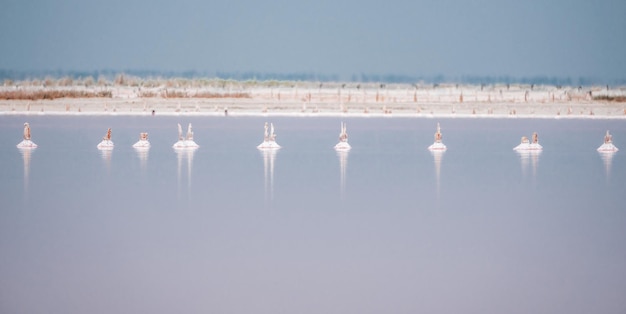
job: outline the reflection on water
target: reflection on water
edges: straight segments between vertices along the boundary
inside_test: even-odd
[[[180,200],[182,187],[181,183],[182,179],[182,168],[183,160],[186,160],[187,166],[187,184],[188,198],[190,197],[191,189],[191,181],[193,159],[195,152],[198,148],[184,148],[182,149],[174,149],[177,155],[178,167],[177,177],[178,179],[178,197]]]
[[[604,152],[598,152],[600,156],[603,161],[605,169],[605,173],[607,178],[607,180],[610,176],[612,161],[613,158],[616,152],[612,151],[606,151]]]
[[[149,153],[149,147],[134,147],[134,149],[140,161],[140,167],[142,171],[143,172],[147,171],[146,170],[147,161]]]
[[[341,199],[343,200],[345,199],[346,177],[346,172],[349,152],[345,150],[337,150],[337,155],[339,159],[340,167],[340,191]]]
[[[440,194],[440,178],[441,164],[443,156],[446,152],[442,150],[430,150],[431,153],[434,159],[435,170],[436,180],[436,184],[437,198],[439,198]]]
[[[273,201],[274,195],[274,166],[277,153],[277,149],[268,149],[264,150],[260,150],[263,157],[264,165],[264,179],[265,199],[266,203]]]
[[[108,170],[110,170],[113,147],[109,148],[98,148],[100,154],[106,165]]]
[[[23,159],[24,175],[24,190],[26,194],[28,191],[28,186],[30,174],[30,170],[31,154],[34,152],[35,148],[18,148],[21,154]]]
[[[529,164],[531,165],[532,171],[532,178],[536,177],[539,158],[541,151],[537,150],[533,150],[529,151],[516,151],[520,157],[522,173],[523,177],[527,175]]]

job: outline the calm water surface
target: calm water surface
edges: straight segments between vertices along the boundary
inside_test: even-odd
[[[352,118],[346,120],[353,150],[343,155],[334,151],[341,119],[335,118],[80,117],[2,116],[0,122],[0,313],[604,313],[626,313],[626,123],[612,120],[579,120]],[[177,139],[177,122],[184,126],[192,121],[199,150],[179,153],[170,148]],[[265,120],[274,122],[282,149],[273,154],[258,151]],[[539,155],[520,155],[511,150],[523,135],[529,136],[537,130],[545,150]],[[16,148],[25,121],[31,122],[33,138],[40,148],[24,152]],[[606,158],[595,151],[609,128],[621,152]],[[441,122],[446,153],[433,155],[425,148],[432,143],[436,122]],[[106,153],[95,148],[108,127],[113,128],[114,151]],[[149,132],[152,147],[147,153],[135,151],[131,146],[143,131]]]

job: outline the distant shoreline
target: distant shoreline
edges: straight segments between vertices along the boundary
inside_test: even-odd
[[[188,82],[135,85],[90,85],[58,84],[54,86],[42,85],[11,85],[0,86],[0,115],[144,115],[237,116],[346,117],[400,117],[423,118],[547,118],[626,119],[626,87],[566,87],[543,85],[539,86],[519,84],[473,85],[358,84],[303,82],[266,82],[258,83],[231,81],[202,82]]]

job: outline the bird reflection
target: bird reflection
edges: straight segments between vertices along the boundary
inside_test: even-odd
[[[607,178],[607,180],[610,176],[612,161],[613,158],[616,152],[614,151],[603,151],[598,153],[603,161],[605,169],[605,173]]]
[[[134,147],[134,149],[140,161],[140,167],[142,172],[145,172],[149,153],[149,147]]]
[[[174,149],[177,155],[178,165],[178,197],[180,198],[181,195],[182,167],[183,161],[186,160],[187,166],[187,185],[188,195],[191,195],[190,189],[191,191],[191,179],[193,159],[195,152],[197,148],[183,148],[181,149]]]
[[[19,150],[23,158],[24,170],[24,190],[26,194],[28,191],[29,182],[30,170],[31,154],[34,152],[35,148],[19,148]]]
[[[341,200],[345,199],[346,177],[346,172],[348,160],[349,151],[345,150],[337,150],[337,155],[339,159],[340,167],[340,190]]]
[[[101,156],[105,163],[107,167],[107,169],[110,169],[111,160],[113,148],[100,148],[98,149],[99,151]]]
[[[437,196],[439,199],[440,193],[440,178],[441,164],[445,151],[441,150],[431,150],[431,153],[434,159],[435,170],[436,180],[436,184]]]
[[[519,150],[515,152],[517,152],[520,157],[522,173],[525,176],[528,171],[529,163],[532,168],[532,176],[535,177],[537,173],[537,170],[539,159],[541,152],[540,150],[533,150],[531,151],[527,150],[519,151]]]
[[[261,153],[263,157],[264,165],[264,180],[265,200],[270,202],[273,201],[274,195],[274,166],[277,153],[277,149],[271,149],[269,150],[262,150]]]

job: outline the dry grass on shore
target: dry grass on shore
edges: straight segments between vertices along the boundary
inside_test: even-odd
[[[594,96],[593,99],[599,101],[620,102],[626,102],[626,96],[613,96],[605,95],[601,95],[599,96]]]
[[[25,90],[14,90],[12,91],[0,91],[0,99],[5,100],[51,100],[61,98],[112,98],[112,91],[88,91],[66,90],[35,90],[31,91]]]
[[[213,92],[193,92],[191,93],[183,91],[179,91],[165,90],[162,94],[151,92],[140,93],[140,97],[145,98],[153,97],[174,98],[251,98],[251,95],[249,93],[239,92],[217,93]]]
[[[113,94],[111,90],[101,91],[91,91],[63,90],[50,89],[48,90],[22,90],[0,91],[0,100],[50,100],[62,98],[112,98]],[[200,92],[194,93],[182,91],[167,90],[163,92],[158,92],[148,91],[140,93],[138,97],[145,98],[231,98],[251,98],[251,94],[242,92],[219,93],[211,92]]]

